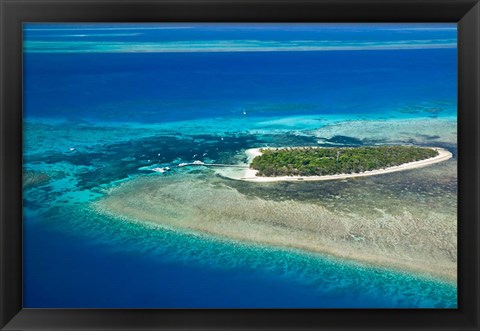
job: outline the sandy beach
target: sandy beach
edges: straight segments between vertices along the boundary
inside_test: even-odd
[[[257,176],[257,170],[246,168],[241,171],[230,171],[222,169],[216,171],[221,175],[233,179],[254,182],[267,182],[290,181],[314,181],[337,180],[370,176],[379,175],[420,168],[448,160],[452,157],[452,153],[442,148],[436,147],[429,147],[439,152],[438,155],[432,158],[403,164],[396,166],[376,170],[357,173],[320,176],[287,176],[269,177]],[[257,156],[262,155],[261,148],[256,148],[252,149],[249,149],[245,152],[248,158],[248,165]]]

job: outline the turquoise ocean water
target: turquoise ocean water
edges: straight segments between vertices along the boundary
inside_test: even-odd
[[[269,145],[313,145],[319,140],[310,133],[320,127],[351,120],[382,121],[386,123],[411,119],[456,119],[456,26],[447,24],[369,25],[263,24],[26,24],[24,30],[24,170],[31,178],[24,191],[24,306],[31,308],[49,307],[68,308],[204,308],[358,308],[449,308],[456,307],[456,284],[423,275],[378,268],[301,251],[235,242],[196,233],[188,233],[98,213],[91,205],[121,183],[152,174],[144,169],[193,161],[195,155],[206,155],[204,160],[227,162],[247,148]],[[360,142],[354,138],[341,136],[335,142],[349,146]],[[456,153],[456,143],[439,141],[440,145]],[[164,176],[190,176],[180,170],[174,169]]]

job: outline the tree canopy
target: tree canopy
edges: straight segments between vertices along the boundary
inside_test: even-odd
[[[257,176],[271,177],[280,176],[320,176],[327,175],[356,173],[380,169],[400,165],[406,163],[427,159],[438,155],[437,151],[430,148],[417,147],[413,146],[372,146],[368,147],[336,148],[299,147],[293,148],[269,149],[261,149],[262,155],[255,157],[249,167],[258,171]]]

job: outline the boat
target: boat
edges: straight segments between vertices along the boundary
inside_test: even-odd
[[[161,173],[165,173],[167,171],[163,168],[157,168],[159,167],[151,169],[152,171]]]

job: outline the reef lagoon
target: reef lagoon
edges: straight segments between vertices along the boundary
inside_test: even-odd
[[[24,307],[31,308],[457,308],[457,177],[456,26],[452,24],[50,24],[25,24],[24,29]],[[231,179],[236,167],[177,166],[197,160],[207,163],[235,165],[247,162],[246,149],[296,146],[351,147],[376,145],[408,145],[443,148],[454,155],[450,160],[421,168],[367,177],[315,182],[250,182]]]

